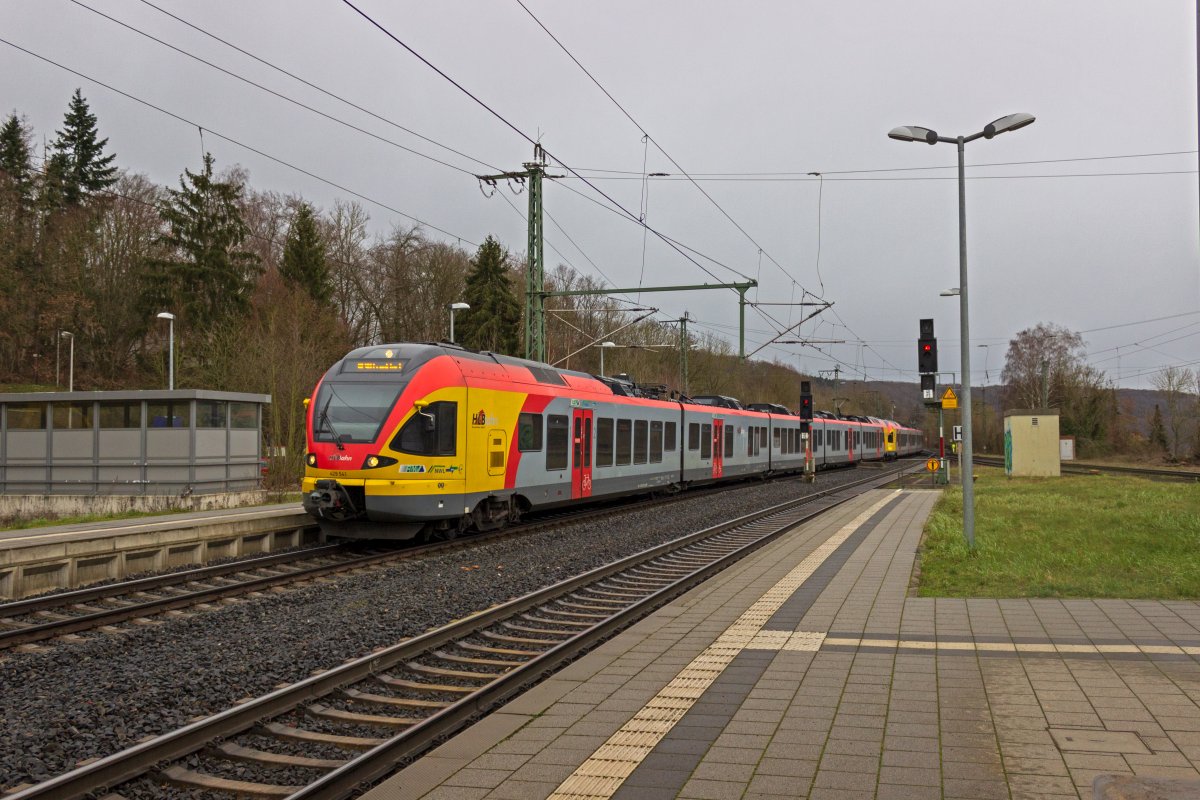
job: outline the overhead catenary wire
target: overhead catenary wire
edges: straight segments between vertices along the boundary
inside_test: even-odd
[[[469,239],[442,228],[347,187],[217,131],[208,126],[203,126],[178,114],[115,87],[91,76],[27,49],[6,39],[0,38],[1,43],[99,86],[137,103],[166,115],[192,128],[200,128],[212,135],[280,165],[286,167],[362,200],[450,237],[478,247],[478,245]]]
[[[578,174],[571,166],[545,148],[540,142],[522,130],[441,69],[434,64],[349,0],[341,0],[347,6],[391,40],[404,49],[464,94],[515,133],[532,145],[542,147],[542,152],[559,166],[577,176],[595,192],[627,216],[636,220],[636,216],[608,194],[583,176]],[[641,221],[641,224],[669,245],[687,260],[712,277],[718,279],[716,275],[674,244],[654,228]],[[743,273],[735,270],[736,274],[746,277]]]
[[[474,176],[473,171],[411,148],[281,93],[174,45],[94,8],[79,0],[67,0],[75,5],[89,11],[122,27],[219,72],[302,109],[408,153],[464,174]],[[484,166],[489,166],[484,162],[441,144],[396,124],[340,98],[316,85],[303,80],[239,48],[235,49],[325,94],[348,104],[359,110],[422,139]],[[152,4],[146,3],[157,10],[162,10]]]

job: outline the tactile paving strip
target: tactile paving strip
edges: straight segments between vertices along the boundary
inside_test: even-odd
[[[901,492],[897,490],[889,493],[861,513],[819,546],[765,593],[704,651],[678,673],[675,678],[586,760],[550,796],[550,800],[609,800],[625,780],[713,683],[741,651],[748,649],[789,649],[814,650],[820,647],[824,633],[764,631],[763,627],[783,604],[839,546]]]

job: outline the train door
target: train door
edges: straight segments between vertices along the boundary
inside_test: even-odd
[[[712,430],[712,463],[713,471],[712,476],[714,479],[721,478],[723,474],[724,442],[724,421],[721,419],[714,419]]]
[[[845,435],[846,433],[847,456],[848,462],[853,463],[855,459],[856,432],[854,428],[846,428]]]
[[[575,408],[573,412],[572,435],[573,450],[572,473],[572,499],[591,497],[592,491],[592,461],[593,409]]]

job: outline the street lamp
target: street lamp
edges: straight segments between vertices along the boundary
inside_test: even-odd
[[[164,311],[157,314],[157,318],[168,320],[169,326],[169,378],[168,389],[173,392],[174,386],[174,356],[173,333],[173,324],[176,317],[173,313]]]
[[[64,331],[60,331],[60,338],[66,338],[70,340],[69,359],[69,386],[68,391],[73,392],[73,347],[74,337],[72,332]]]
[[[950,137],[940,136],[933,130],[918,126],[903,126],[895,128],[888,133],[889,137],[900,141],[956,144],[958,155],[959,232],[960,257],[958,293],[960,304],[962,395],[962,423],[963,431],[961,475],[963,494],[963,531],[970,549],[974,547],[973,445],[971,411],[969,325],[965,199],[965,144],[980,138],[990,139],[999,134],[1020,129],[1034,122],[1036,117],[1026,113],[1015,113],[998,119],[986,125],[982,131],[965,136]]]
[[[600,351],[600,375],[602,378],[605,374],[605,350],[611,348],[619,347],[620,346],[611,341],[606,341],[598,344],[597,346]]]
[[[464,302],[456,302],[449,305],[449,339],[450,343],[454,343],[455,339],[454,326],[455,311],[462,310],[470,310],[470,305]]]
[[[940,292],[940,296],[947,297],[960,296],[961,293],[959,287],[948,289]]]

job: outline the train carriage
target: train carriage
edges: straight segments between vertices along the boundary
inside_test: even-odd
[[[638,397],[630,384],[453,345],[408,343],[359,348],[334,365],[319,382],[309,406],[304,506],[339,537],[398,538],[498,527],[528,511],[597,498],[619,496],[804,468],[805,456],[799,418],[780,408],[748,409],[725,397],[718,403]],[[813,422],[811,443],[817,468],[883,457],[873,438],[884,429],[881,422],[840,419],[826,414]],[[896,429],[896,453],[909,449],[907,430]]]

